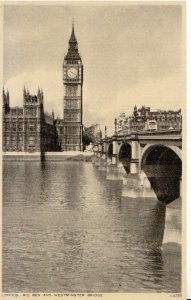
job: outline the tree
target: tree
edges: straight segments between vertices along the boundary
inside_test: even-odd
[[[93,136],[94,135],[86,131],[83,132],[82,140],[84,148],[90,144],[90,143],[94,143],[95,141],[95,137]]]

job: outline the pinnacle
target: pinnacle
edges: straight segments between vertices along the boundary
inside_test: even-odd
[[[72,27],[72,31],[71,36],[69,42],[75,43],[73,42],[77,43],[77,40],[75,36],[74,26],[74,22],[73,20]]]

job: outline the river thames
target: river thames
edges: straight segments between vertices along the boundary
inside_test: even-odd
[[[105,180],[105,172],[101,172],[90,162],[32,162],[26,162],[4,162],[3,171],[3,292],[134,292],[181,292],[181,248],[179,244],[168,242],[160,247],[163,236],[165,222],[166,206],[158,201],[151,199],[132,199],[122,197],[122,182]]]

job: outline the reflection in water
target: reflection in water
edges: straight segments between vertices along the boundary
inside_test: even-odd
[[[170,249],[160,248],[163,236],[165,221],[165,205],[153,199],[129,199],[121,197],[122,185],[121,181],[107,181],[104,174],[98,171],[91,163],[75,162],[17,162],[6,162],[4,166],[3,179],[3,292],[82,292],[86,291],[91,292],[180,292],[180,259],[181,249],[176,247]]]

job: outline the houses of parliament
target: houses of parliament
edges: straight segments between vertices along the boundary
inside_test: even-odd
[[[69,41],[68,52],[64,58],[63,67],[63,83],[64,87],[63,108],[63,119],[55,119],[54,114],[48,114],[44,112],[44,97],[42,89],[38,89],[37,94],[32,96],[24,86],[23,93],[23,107],[11,107],[9,91],[3,90],[3,151],[43,152],[50,151],[83,151],[83,146],[82,142],[83,122],[82,92],[83,82],[83,64],[78,49],[78,44],[74,30],[74,25],[72,25],[72,32]]]

